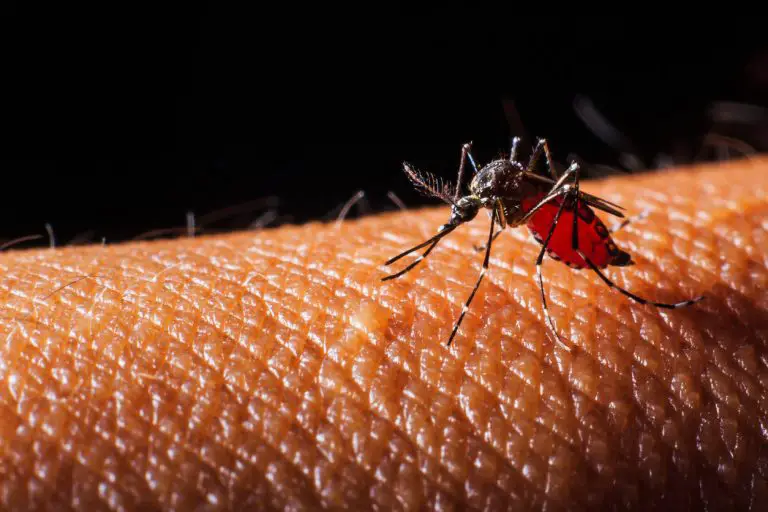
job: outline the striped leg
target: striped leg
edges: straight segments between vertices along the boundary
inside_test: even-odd
[[[490,228],[486,248],[485,255],[481,271],[474,287],[469,297],[463,307],[460,315],[456,323],[448,340],[447,344],[449,347],[456,334],[459,327],[477,291],[488,268],[491,248],[494,238],[495,219],[495,214],[491,216]]]
[[[472,142],[469,142],[462,145],[461,161],[458,169],[456,187],[453,200],[455,202],[460,199],[465,165],[465,162],[468,158],[476,174],[478,172],[478,168],[471,153]]]
[[[476,252],[481,252],[485,250],[486,248],[486,244],[482,244],[484,245],[477,246],[473,246]],[[493,235],[491,241],[495,241],[498,236],[503,232],[503,229],[500,229]]]
[[[536,261],[536,273],[539,284],[544,314],[549,327],[555,338],[558,343],[570,352],[572,350],[570,346],[564,342],[558,333],[553,320],[550,315],[547,303],[543,282],[541,270],[545,252],[566,204],[569,200],[571,193],[569,192],[563,199],[553,221],[546,238],[542,243],[542,247]]]
[[[559,178],[555,165],[552,159],[550,149],[547,140],[542,138],[539,138],[530,158],[526,170],[533,173],[533,168],[536,164],[542,152],[544,153],[547,166],[550,174],[556,182]]]
[[[556,228],[565,205],[573,199],[574,205],[578,205],[579,189],[579,174],[580,166],[574,161],[561,179],[573,174],[573,182],[569,189],[565,192],[564,196],[541,249],[536,262],[537,280],[538,278],[541,294],[544,313],[550,329],[554,335],[557,342],[567,350],[572,351],[571,347],[563,341],[558,332],[549,312],[544,289],[541,268],[545,252],[551,238]],[[577,208],[574,206],[574,219],[577,219]]]
[[[578,249],[576,249],[577,251],[587,263],[594,272],[610,287],[615,289],[626,296],[641,304],[649,304],[660,308],[673,309],[692,305],[704,299],[704,296],[700,296],[692,299],[676,303],[663,303],[651,301],[638,296],[619,286],[614,283],[602,273],[600,269]]]
[[[638,215],[628,218],[627,218],[617,225],[609,229],[609,233],[613,234],[617,232],[626,227],[629,223],[637,222],[646,218],[649,214],[649,210],[645,210]]]
[[[495,241],[496,239],[503,231],[507,226],[506,220],[503,213],[504,209],[504,205],[501,200],[497,200],[496,207],[491,211],[490,216],[491,218],[495,217],[498,224],[499,224],[500,228],[492,237],[492,241]],[[486,249],[486,244],[481,246],[472,246],[478,253]],[[518,140],[520,138],[515,138]]]
[[[544,289],[542,274],[542,266],[545,253],[552,236],[565,206],[569,201],[573,194],[578,194],[578,178],[579,166],[575,161],[558,180],[557,188],[553,187],[551,194],[553,198],[557,195],[563,195],[562,201],[554,218],[546,238],[542,243],[542,247],[536,261],[536,271],[540,289],[544,314],[548,325],[556,341],[568,351],[572,350],[570,346],[562,340],[558,333],[553,320],[550,315]],[[573,174],[574,185],[567,189],[564,187],[570,187],[564,183]],[[545,144],[541,139],[539,144]]]
[[[510,153],[509,161],[511,162],[515,162],[517,158],[518,149],[521,139],[520,137],[516,136],[512,138]]]

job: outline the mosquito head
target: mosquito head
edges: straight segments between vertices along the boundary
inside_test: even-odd
[[[472,195],[462,197],[451,206],[451,216],[449,222],[450,225],[458,225],[473,220],[476,216],[479,210],[483,205],[482,201],[479,197]]]

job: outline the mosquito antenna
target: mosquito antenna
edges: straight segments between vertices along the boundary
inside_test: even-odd
[[[437,198],[447,203],[455,206],[456,204],[452,197],[455,193],[453,187],[450,183],[446,183],[441,179],[428,172],[422,171],[418,171],[407,163],[403,163],[404,171],[410,180],[421,193],[428,196]]]

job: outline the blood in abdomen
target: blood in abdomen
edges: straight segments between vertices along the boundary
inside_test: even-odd
[[[617,248],[610,236],[606,227],[589,206],[580,201],[578,220],[579,250],[587,256],[591,262],[600,268],[627,259],[628,255]],[[547,246],[547,251],[552,258],[563,262],[569,266],[576,268],[584,268],[588,266],[584,259],[572,248],[572,234],[575,211],[566,206],[559,218],[551,238]],[[547,237],[562,202],[563,198],[555,198],[538,210],[529,221],[527,226],[539,243],[543,244]],[[527,211],[538,203],[545,195],[524,200],[521,205]]]

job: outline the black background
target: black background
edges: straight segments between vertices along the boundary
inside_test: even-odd
[[[60,245],[91,229],[95,241],[127,239],[153,229],[184,225],[187,210],[198,214],[273,195],[280,199],[278,212],[296,222],[322,218],[362,188],[372,211],[394,207],[385,194],[392,189],[410,206],[430,202],[412,191],[400,168],[403,159],[452,180],[463,141],[474,141],[477,160],[486,161],[507,148],[510,132],[500,103],[503,97],[513,98],[530,135],[549,137],[558,160],[574,151],[587,160],[616,165],[616,153],[599,141],[573,113],[572,102],[576,94],[587,95],[650,156],[675,137],[702,130],[701,115],[712,100],[733,100],[768,105],[765,56],[759,16],[672,16],[648,11],[645,17],[530,17],[507,12],[443,9],[414,13],[392,7],[370,12],[303,10],[299,5],[281,14],[264,4],[254,11],[186,7],[171,12],[137,7],[74,10],[69,4],[44,11],[36,4],[10,2],[0,9],[0,42],[3,48],[0,120],[2,131],[0,163],[5,178],[0,239],[42,232],[46,221],[53,225]],[[217,227],[236,227],[263,214],[263,207]],[[536,5],[545,15],[558,12],[552,5]]]

